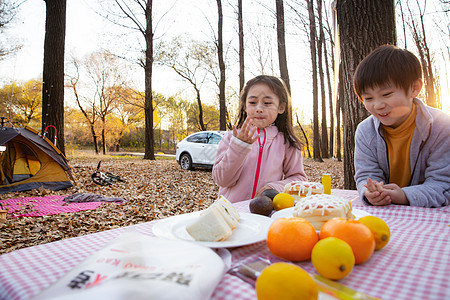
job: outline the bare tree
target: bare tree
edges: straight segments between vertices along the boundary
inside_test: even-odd
[[[342,143],[341,138],[341,104],[345,95],[344,94],[344,90],[342,82],[343,82],[343,74],[342,69],[343,68],[339,67],[338,74],[339,81],[337,94],[336,101],[336,156],[338,161],[342,161],[341,152],[341,145]]]
[[[244,87],[245,83],[245,63],[244,59],[245,55],[244,48],[244,38],[243,17],[243,9],[242,0],[238,0],[238,21],[239,49],[239,80],[240,86],[239,91],[242,91]]]
[[[424,6],[423,11],[418,1],[416,0],[417,7],[419,12],[419,19],[421,23],[417,24],[410,7],[408,1],[408,8],[410,15],[410,28],[412,32],[413,39],[416,45],[421,63],[422,67],[423,75],[425,83],[425,98],[428,105],[434,107],[441,108],[440,102],[436,96],[435,83],[435,79],[431,59],[430,51],[427,43],[425,27],[424,22],[424,17],[426,9],[426,3],[425,1]]]
[[[208,66],[215,70],[217,61],[213,57],[216,53],[215,49],[216,47],[210,43],[206,42],[188,41],[179,37],[173,39],[169,45],[162,43],[158,46],[157,63],[170,67],[178,75],[192,85],[193,89],[195,90],[198,107],[198,121],[200,126],[200,130],[206,130],[204,122],[201,94],[201,89],[207,78],[208,74],[213,72]]]
[[[42,131],[44,131],[48,125],[54,125],[57,131],[57,146],[61,152],[65,153],[64,136],[64,64],[65,42],[66,20],[66,0],[45,0],[46,6],[46,20],[45,31],[44,52],[43,75],[42,104]]]
[[[12,22],[16,19],[16,15],[19,7],[24,1],[19,2],[11,0],[0,0],[0,34],[2,35],[2,39],[0,42],[0,61],[8,55],[12,54],[18,51],[22,46],[18,41],[9,41],[5,39],[5,32],[8,27],[14,23]]]
[[[82,102],[82,98],[78,91],[78,86],[80,79],[80,64],[78,60],[74,59],[73,64],[75,68],[75,75],[69,76],[69,80],[68,87],[72,88],[78,107],[82,113],[89,126],[90,132],[92,136],[93,140],[94,150],[96,154],[99,154],[98,137],[95,128],[95,124],[98,118],[98,116],[95,111],[95,102],[91,102],[92,105],[89,105],[89,107],[85,107]]]
[[[316,45],[316,27],[314,9],[313,0],[306,0],[309,17],[310,45],[310,51],[312,64],[313,98],[313,156],[314,160],[321,162],[323,161],[321,156],[320,145],[319,121],[318,118],[318,87],[317,68]]]
[[[225,65],[223,55],[223,21],[222,4],[221,0],[217,0],[218,14],[218,32],[217,47],[219,67],[220,71],[219,94],[220,121],[220,130],[226,130],[226,114],[225,91]]]
[[[332,31],[329,20],[329,12],[328,14],[325,6],[325,13],[326,19],[325,17],[326,24],[320,30],[326,30],[329,37],[330,49],[328,53],[327,46],[327,42],[325,37],[323,40],[323,44],[325,64],[325,68],[327,81],[328,91],[329,106],[330,122],[329,147],[329,157],[333,157],[334,151],[334,111],[333,106],[332,83],[331,85],[332,80],[330,74],[330,67],[334,71],[334,63],[335,65],[334,56],[334,43]],[[329,63],[328,59],[329,55],[331,58],[331,64]]]
[[[127,87],[126,83],[122,78],[123,69],[120,64],[118,58],[114,55],[108,52],[96,52],[86,57],[81,66],[77,60],[74,60],[75,74],[71,76],[69,85],[73,90],[78,106],[82,112],[89,124],[97,153],[98,153],[98,140],[95,127],[100,127],[101,133],[102,149],[102,153],[106,154],[107,149],[106,134],[107,118],[117,106],[119,100],[125,102],[120,87]],[[84,78],[89,88],[85,89],[85,96],[81,96],[78,88],[78,84],[80,80],[80,67],[82,67],[86,76]],[[92,91],[90,95],[86,96],[87,91]],[[98,120],[101,124],[96,124]]]
[[[339,25],[341,64],[343,74],[341,82],[344,96],[341,100],[344,129],[344,187],[347,189],[356,189],[354,178],[355,171],[353,162],[354,160],[354,138],[357,125],[369,115],[354,93],[352,81],[354,71],[361,60],[376,47],[383,44],[396,44],[395,15],[394,1],[362,0],[339,0],[337,3],[337,19]]]
[[[249,57],[255,60],[258,67],[256,73],[261,74],[272,74],[275,72],[274,68],[274,64],[271,45],[270,47],[271,39],[269,36],[269,32],[264,30],[259,25],[258,28],[253,31],[250,31],[250,36],[251,34],[253,42],[249,47],[250,54]]]
[[[153,69],[154,36],[153,27],[153,0],[111,0],[114,5],[110,5],[108,0],[104,6],[105,13],[100,13],[113,23],[122,27],[136,31],[143,37],[145,42],[144,57],[140,62],[141,67],[143,67],[144,71],[145,97],[144,109],[145,123],[145,142],[144,159],[155,160],[154,150],[155,146],[154,138],[153,117],[152,81]]]
[[[317,0],[317,9],[319,37],[317,41],[317,46],[318,68],[320,81],[321,101],[322,120],[321,121],[321,152],[322,158],[328,158],[328,135],[327,124],[326,107],[325,84],[324,68],[323,63],[322,57],[328,55],[325,53],[323,53],[323,46],[325,42],[325,38],[324,34],[322,18],[322,0]]]
[[[278,55],[280,71],[280,76],[286,84],[287,87],[290,93],[291,90],[290,87],[290,83],[288,70],[287,63],[286,49],[285,34],[285,26],[284,13],[283,0],[276,0],[276,9],[277,31],[277,35]]]

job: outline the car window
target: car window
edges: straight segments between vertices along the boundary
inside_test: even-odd
[[[221,141],[222,138],[223,137],[217,134],[211,133],[213,134],[210,134],[208,141],[209,144],[219,144],[220,140]]]
[[[189,142],[196,143],[207,143],[207,133],[197,133],[199,134],[195,134],[187,138],[188,143]]]

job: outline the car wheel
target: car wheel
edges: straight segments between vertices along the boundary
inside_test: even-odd
[[[180,160],[180,165],[182,169],[187,170],[191,170],[192,168],[192,160],[189,154],[187,154],[185,153],[181,155]]]

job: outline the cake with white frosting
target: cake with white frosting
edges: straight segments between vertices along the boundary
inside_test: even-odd
[[[305,197],[316,194],[323,194],[324,192],[324,188],[322,184],[320,183],[315,182],[299,181],[292,181],[294,182],[287,183],[284,188],[284,192],[289,194],[293,196],[295,201],[298,201]]]
[[[335,196],[324,194],[318,194],[305,197],[301,201],[297,202],[294,209],[293,216],[303,218],[310,222],[316,230],[320,230],[325,222],[333,218],[338,217],[348,219],[354,219],[352,212],[352,208],[351,201]]]

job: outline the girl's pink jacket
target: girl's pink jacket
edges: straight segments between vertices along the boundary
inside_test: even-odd
[[[213,179],[220,186],[219,195],[222,195],[231,202],[237,202],[251,199],[257,173],[260,150],[259,143],[256,142],[252,145],[245,143],[234,137],[232,131],[229,131],[222,139],[219,145],[215,163],[212,172]],[[279,132],[276,126],[265,127],[266,139],[262,149],[262,155],[260,160],[259,177],[257,184],[256,191],[266,185],[282,192],[286,184],[293,181],[306,181],[307,177],[304,171],[301,151],[285,143],[283,133]]]

